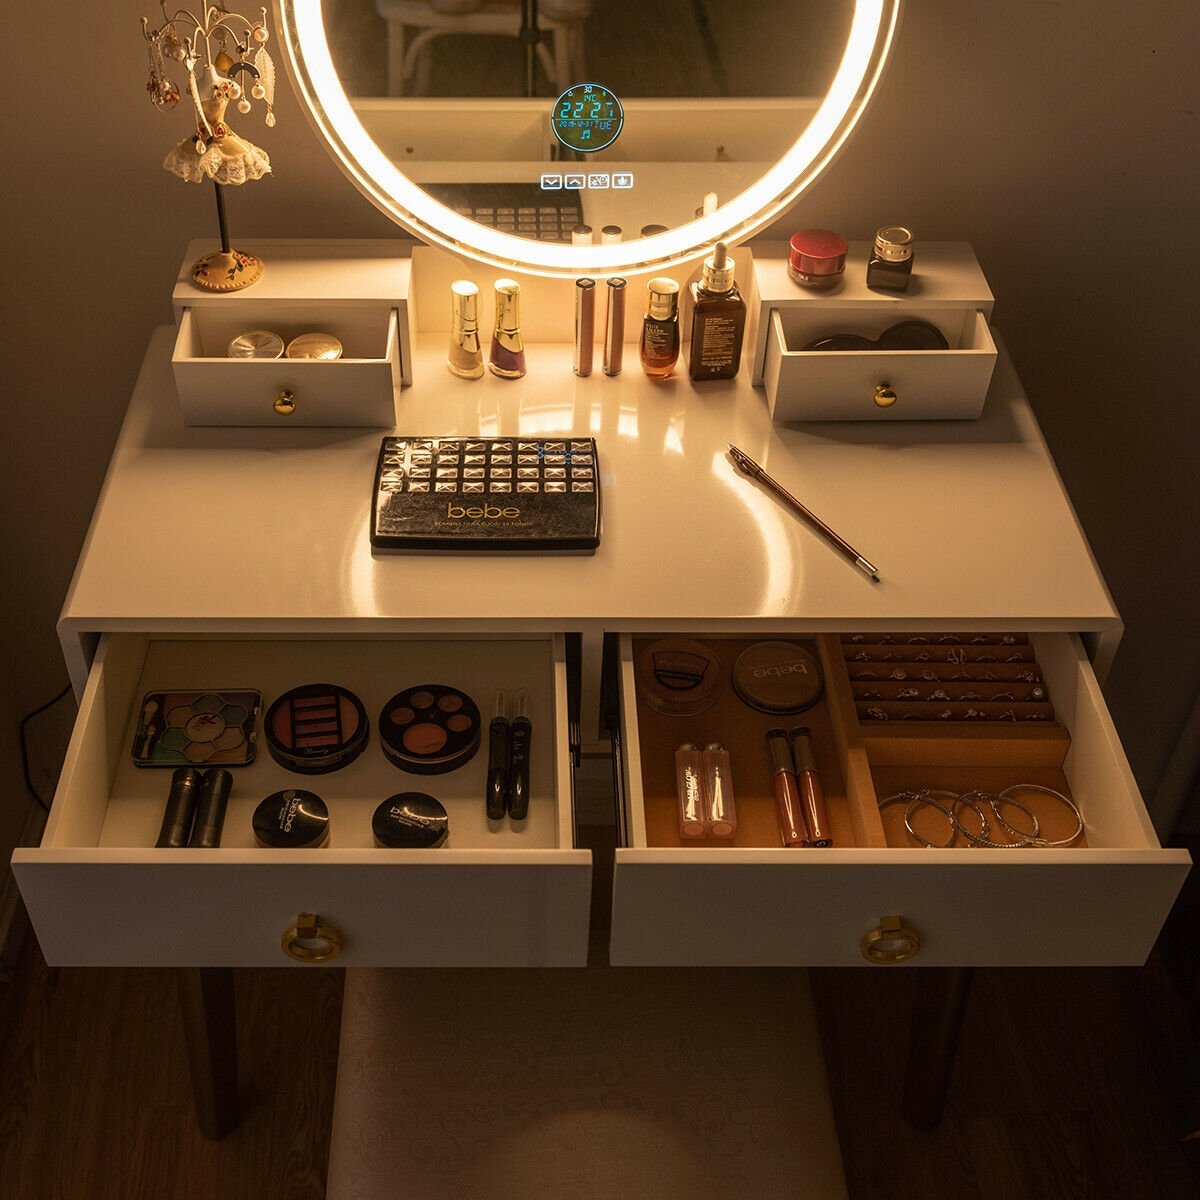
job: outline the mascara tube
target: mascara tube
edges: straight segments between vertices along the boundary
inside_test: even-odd
[[[801,810],[808,833],[809,845],[822,848],[832,846],[832,841],[819,773],[817,767],[808,727],[796,727],[790,732],[791,747],[800,797]]]
[[[508,780],[508,813],[513,820],[524,820],[527,816],[530,797],[530,760],[532,725],[529,713],[529,696],[522,692],[517,698],[517,711],[511,723],[511,756]]]
[[[595,331],[595,279],[583,277],[575,280],[575,316],[574,373],[583,378],[591,375],[593,366]]]
[[[776,801],[778,821],[783,845],[788,848],[801,847],[806,844],[806,834],[802,815],[800,794],[793,771],[793,764],[786,734],[783,729],[767,730],[766,739],[772,775],[772,785]]]
[[[205,770],[200,787],[194,822],[188,846],[192,848],[211,849],[219,847],[228,801],[232,787],[232,774],[227,770],[217,767]]]
[[[505,814],[510,762],[510,727],[506,715],[506,693],[502,690],[498,690],[495,697],[494,714],[489,726],[489,749],[488,768],[485,789],[486,814],[489,820],[502,820]]]
[[[603,372],[609,376],[617,376],[621,373],[625,327],[625,319],[626,279],[619,277],[614,277],[607,280],[607,308],[603,363]]]
[[[194,768],[181,767],[172,772],[171,785],[158,839],[155,844],[158,848],[182,848],[187,846],[192,827],[199,792],[201,787],[202,773]]]

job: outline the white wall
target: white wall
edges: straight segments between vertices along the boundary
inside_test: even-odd
[[[883,222],[904,221],[922,237],[972,240],[998,297],[997,316],[1128,628],[1107,693],[1142,788],[1151,794],[1200,681],[1200,591],[1194,558],[1196,449],[1200,442],[1197,279],[1200,197],[1194,54],[1200,42],[1200,7],[1190,1],[909,0],[895,60],[876,106],[846,152],[785,224],[830,225],[862,238]],[[8,284],[3,296],[3,619],[6,707],[20,714],[53,694],[64,679],[53,628],[151,326],[170,320],[168,295],[185,242],[215,230],[211,189],[182,184],[158,166],[187,121],[155,111],[142,93],[147,64],[137,21],[150,2],[75,5],[50,57],[10,55],[3,151]],[[249,128],[273,156],[274,178],[229,193],[229,219],[236,236],[388,236],[394,229],[339,175],[285,90],[276,129],[264,133],[256,113]],[[0,847],[16,822],[13,787],[0,802]]]

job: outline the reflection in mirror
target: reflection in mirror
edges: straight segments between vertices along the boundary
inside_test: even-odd
[[[522,0],[325,0],[325,24],[335,65],[361,121],[381,149],[409,178],[462,215],[520,237],[569,243],[573,227],[619,227],[626,241],[651,224],[671,228],[690,222],[705,205],[723,204],[756,181],[799,137],[823,98],[847,44],[853,0],[756,0],[750,5],[711,0],[542,0],[537,5],[540,40],[536,50],[521,40]],[[623,122],[608,148],[585,154],[573,147],[611,136],[616,112],[605,93],[576,94],[556,105],[561,94],[583,81],[602,85],[618,98]],[[551,125],[554,116],[563,118],[557,138]]]

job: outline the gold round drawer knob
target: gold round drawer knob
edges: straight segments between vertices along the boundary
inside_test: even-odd
[[[890,407],[897,402],[897,394],[886,381],[875,385],[873,400],[875,405],[882,408]]]
[[[904,924],[900,916],[887,916],[882,918],[878,927],[865,934],[860,940],[860,949],[863,956],[868,962],[885,965],[900,963],[914,957],[920,949],[921,941],[917,932]]]
[[[302,913],[297,916],[296,925],[290,928],[283,934],[281,945],[284,953],[296,961],[309,964],[328,962],[340,955],[343,943],[341,935],[334,927],[322,922],[316,914]]]
[[[275,399],[272,407],[277,414],[285,416],[289,416],[293,414],[296,408],[296,400],[294,395],[289,389],[281,389]]]

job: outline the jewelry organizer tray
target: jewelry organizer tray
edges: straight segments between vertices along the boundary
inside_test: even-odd
[[[781,848],[765,742],[766,730],[804,725],[810,729],[835,848],[922,848],[921,836],[932,846],[944,846],[954,828],[935,802],[978,790],[990,796],[1022,783],[1013,803],[1002,805],[1000,813],[1019,833],[1004,839],[1020,848],[1020,833],[1034,828],[1025,809],[1037,815],[1037,836],[1047,843],[1069,842],[1071,848],[1088,846],[1086,826],[1081,833],[1065,764],[1072,746],[1071,732],[1053,718],[1053,688],[1043,677],[1036,641],[1019,634],[1014,642],[971,643],[969,633],[951,641],[908,642],[906,634],[866,647],[870,654],[930,654],[932,658],[898,667],[890,660],[871,664],[908,672],[963,673],[962,654],[985,655],[984,672],[1037,674],[1036,682],[991,683],[991,689],[1040,689],[1045,698],[1029,703],[993,701],[951,703],[954,720],[939,716],[949,708],[942,700],[883,701],[895,718],[885,721],[866,714],[876,704],[855,696],[868,685],[851,677],[861,645],[849,636],[785,637],[818,653],[825,677],[825,693],[813,707],[793,716],[758,712],[742,702],[727,681],[713,707],[698,715],[684,718],[660,714],[641,702],[636,707],[647,846],[707,848],[719,856],[723,848]],[[735,837],[723,842],[687,842],[679,836],[673,752],[682,743],[701,745],[718,740],[729,750],[738,823]],[[996,815],[983,798],[987,831],[973,808],[959,807],[962,825],[1000,846]],[[745,648],[762,639],[703,639],[716,651],[725,671]],[[974,690],[984,683],[921,680],[921,687],[935,691]],[[884,802],[903,793],[929,793],[934,803]],[[633,639],[634,658],[653,638]],[[992,658],[1019,656],[1019,663],[988,663]],[[1016,720],[1016,710],[1038,714],[1034,720]],[[965,848],[971,840],[959,833],[954,845]],[[791,853],[821,855],[819,849]],[[906,828],[906,816],[919,838]],[[1000,719],[1000,709],[1014,717]]]

